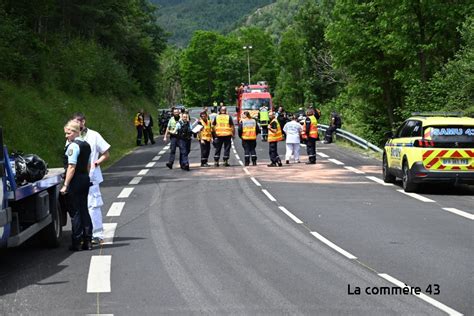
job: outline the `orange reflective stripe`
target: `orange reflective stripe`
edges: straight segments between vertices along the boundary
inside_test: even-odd
[[[200,133],[200,139],[207,141],[211,141],[212,139],[211,124],[209,120],[206,122],[203,121],[205,120],[200,119],[201,125],[202,123],[203,128]]]
[[[225,136],[232,136],[232,126],[229,124],[230,116],[225,114],[220,114],[216,116],[216,120],[215,131],[216,135],[220,137]]]
[[[317,120],[314,115],[309,117],[311,121],[309,135],[310,138],[318,138],[318,133]]]
[[[273,122],[276,122],[277,128],[276,127],[276,132],[272,132],[269,128],[268,133],[268,137],[267,141],[270,142],[276,142],[281,141],[283,140],[283,136],[281,128],[279,122],[275,119],[274,119],[270,122],[270,126]]]
[[[256,140],[257,136],[256,129],[256,121],[252,119],[244,119],[242,122],[242,139],[245,140]]]

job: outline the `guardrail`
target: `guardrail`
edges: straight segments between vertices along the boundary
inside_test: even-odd
[[[338,128],[335,133],[336,135],[345,139],[365,149],[370,149],[377,152],[382,153],[383,151],[382,149],[366,140],[359,137],[358,136],[351,133],[342,129]],[[325,132],[329,127],[328,125],[320,124],[318,124],[318,129],[319,129]]]

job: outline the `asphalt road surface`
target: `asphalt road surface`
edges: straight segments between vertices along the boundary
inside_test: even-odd
[[[63,243],[59,249],[44,249],[35,241],[0,254],[0,315],[76,315],[99,314],[128,315],[248,314],[365,315],[418,315],[473,314],[473,239],[474,187],[428,187],[420,195],[405,195],[399,185],[381,185],[380,162],[335,145],[318,145],[318,161],[317,165],[291,164],[278,168],[268,168],[268,143],[258,142],[258,166],[244,168],[242,164],[244,155],[240,141],[236,137],[230,160],[232,167],[200,168],[199,144],[193,140],[190,172],[180,170],[178,163],[172,171],[165,167],[169,152],[160,138],[155,145],[140,147],[107,170],[102,188],[105,203],[103,211],[107,237],[105,244],[90,251],[72,253],[67,250],[70,232],[66,226]],[[422,290],[419,296],[401,292],[406,291]],[[284,147],[282,142],[279,150],[283,161]]]

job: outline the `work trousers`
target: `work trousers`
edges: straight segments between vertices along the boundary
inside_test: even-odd
[[[175,135],[171,135],[170,138],[170,146],[169,163],[172,164],[173,164],[175,159],[177,144],[178,146],[178,139]]]
[[[282,162],[281,161],[278,154],[278,142],[269,142],[269,154],[271,162],[271,163],[276,164],[280,162]]]
[[[86,174],[75,174],[69,185],[68,191],[66,195],[67,207],[68,212],[71,218],[71,226],[72,232],[71,237],[73,246],[79,246],[82,240],[83,241],[87,242],[92,240],[92,224],[88,209],[88,195],[90,183],[90,177]]]
[[[153,134],[152,127],[150,126],[146,126],[148,127],[144,127],[143,131],[144,137],[144,141],[145,145],[147,145],[149,141],[153,144],[155,143]]]
[[[189,150],[191,143],[191,139],[178,139],[178,144],[180,152],[180,166],[182,167],[189,166],[189,161],[188,157],[190,152]]]
[[[328,143],[332,143],[333,138],[333,134],[337,129],[337,127],[335,126],[331,126],[326,130],[325,137],[325,141]]]
[[[300,143],[286,143],[286,149],[285,160],[289,161],[292,155],[294,158],[294,160],[295,162],[299,162],[300,158]]]
[[[256,140],[242,140],[242,145],[244,149],[244,152],[245,164],[249,166],[250,160],[251,157],[252,161],[256,161],[257,160],[256,149]]]
[[[308,137],[307,142],[307,153],[309,160],[309,162],[316,162],[316,140],[317,139]]]
[[[215,152],[214,159],[217,163],[218,162],[220,158],[222,146],[224,146],[224,150],[223,159],[224,161],[228,160],[230,156],[231,142],[232,136],[221,136],[216,138],[215,143]]]
[[[88,200],[88,209],[89,213],[92,223],[92,237],[102,239],[104,238],[103,225],[101,206],[103,206],[103,202],[102,197],[100,190],[99,184],[94,184],[89,187]]]
[[[137,146],[140,146],[141,144],[142,139],[143,135],[143,126],[141,125],[137,126],[136,125],[137,133],[137,138],[136,142]]]
[[[202,140],[200,141],[201,157],[201,163],[203,164],[208,162],[208,160],[210,153],[210,141]]]
[[[261,125],[261,132],[262,140],[267,140],[268,134],[268,125]]]

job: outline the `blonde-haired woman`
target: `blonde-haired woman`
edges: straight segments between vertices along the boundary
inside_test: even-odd
[[[72,243],[69,249],[73,251],[81,250],[92,250],[92,225],[90,216],[88,210],[88,195],[90,183],[89,177],[91,148],[87,142],[79,139],[80,131],[80,125],[76,121],[71,120],[64,126],[64,130],[67,141],[64,153],[64,160],[65,176],[64,183],[60,191],[61,194],[65,194],[67,203],[68,212],[71,218],[72,230]]]

